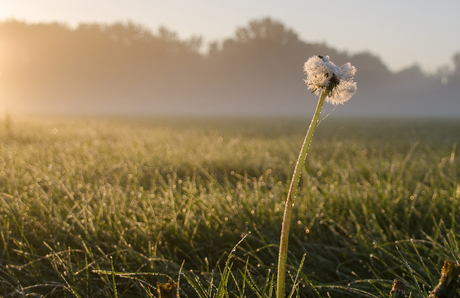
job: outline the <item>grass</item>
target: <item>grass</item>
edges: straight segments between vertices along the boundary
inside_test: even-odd
[[[279,239],[285,199],[294,166],[309,120],[272,118],[208,119],[51,119],[10,118],[0,131],[0,297],[158,297],[156,285],[172,279],[179,282],[180,297],[273,297]],[[387,297],[395,277],[403,280],[414,297],[424,297],[437,283],[444,260],[460,261],[459,245],[460,197],[458,143],[460,139],[460,120],[379,119],[329,119],[319,124],[307,158],[294,206],[288,260],[289,279],[287,289],[295,297]]]

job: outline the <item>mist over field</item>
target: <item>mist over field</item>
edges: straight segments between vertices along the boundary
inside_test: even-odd
[[[339,51],[323,43],[313,43],[300,39],[295,31],[272,19],[267,18],[251,21],[245,27],[236,28],[234,35],[221,42],[205,45],[200,37],[181,39],[175,33],[161,26],[156,32],[134,23],[94,24],[81,24],[74,29],[59,23],[34,24],[13,20],[0,22],[0,108],[13,113],[119,115],[182,115],[303,115],[312,113],[317,101],[315,95],[310,94],[304,82],[303,63],[313,55],[329,55],[336,64],[351,62],[358,70],[355,79],[358,85],[358,92],[348,103],[335,109],[334,114],[345,116],[411,116],[460,117],[460,50],[452,59],[451,65],[441,65],[436,73],[425,74],[416,64],[397,72],[392,71],[375,55],[369,52],[353,53]]]

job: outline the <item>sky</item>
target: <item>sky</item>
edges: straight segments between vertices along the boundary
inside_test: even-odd
[[[180,38],[188,38],[192,36],[202,36],[205,42],[219,41],[233,36],[237,27],[244,27],[252,20],[268,17],[281,22],[298,34],[301,39],[308,42],[323,42],[332,47],[352,53],[368,51],[380,57],[389,68],[396,71],[417,64],[425,71],[434,72],[444,65],[451,64],[453,55],[460,50],[460,0],[387,0],[383,1],[371,0],[329,0],[325,1],[301,0],[234,0],[230,1],[218,0],[129,0],[0,0],[0,20],[11,18],[32,23],[41,22],[61,22],[73,27],[81,23],[112,23],[118,21],[129,21],[146,26],[155,32],[161,25],[179,34]]]

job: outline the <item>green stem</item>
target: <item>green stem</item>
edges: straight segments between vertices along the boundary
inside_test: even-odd
[[[327,93],[324,89],[320,96],[316,110],[307,133],[295,167],[286,201],[281,233],[278,264],[277,285],[277,298],[285,298],[285,293],[286,264],[288,249],[288,242],[293,202],[293,196],[295,195],[306,155],[319,119],[319,118]]]

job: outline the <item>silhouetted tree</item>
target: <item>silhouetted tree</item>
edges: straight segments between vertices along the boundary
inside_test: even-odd
[[[419,65],[415,64],[414,65],[407,67],[396,73],[396,77],[397,76],[399,80],[410,81],[418,81],[423,80],[427,76],[422,70]]]
[[[391,72],[379,57],[367,52],[351,55],[343,51],[338,51],[324,43],[310,43],[300,40],[295,32],[278,21],[268,18],[250,21],[246,26],[237,28],[234,35],[220,43],[215,42],[210,45],[208,53],[202,54],[202,38],[196,36],[181,40],[176,33],[161,26],[156,32],[132,22],[119,22],[111,24],[81,24],[73,29],[60,23],[34,24],[13,20],[0,21],[0,90],[2,98],[32,111],[75,111],[84,112],[91,109],[101,112],[175,112],[213,112],[220,111],[273,113],[295,111],[302,105],[307,91],[304,83],[303,64],[312,55],[329,55],[336,63],[341,64],[349,61],[357,67],[358,93],[353,102],[363,101],[376,94],[398,98],[394,95],[404,91],[404,98],[409,98],[411,94],[420,93],[436,81],[439,86],[441,79],[425,74],[416,64],[397,73]],[[453,56],[454,72],[448,77],[452,95],[460,79],[460,52]]]
[[[380,58],[375,55],[368,52],[364,52],[353,55],[349,58],[359,71],[356,76],[356,81],[363,81],[371,80],[376,81],[381,81],[389,78],[392,74],[387,67],[381,60]]]
[[[455,68],[454,72],[459,73],[460,73],[460,52],[457,52],[453,57],[454,66]]]
[[[456,85],[460,84],[460,52],[458,52],[453,56],[452,61],[453,59],[454,68],[451,75],[448,80],[450,86],[451,85]]]

